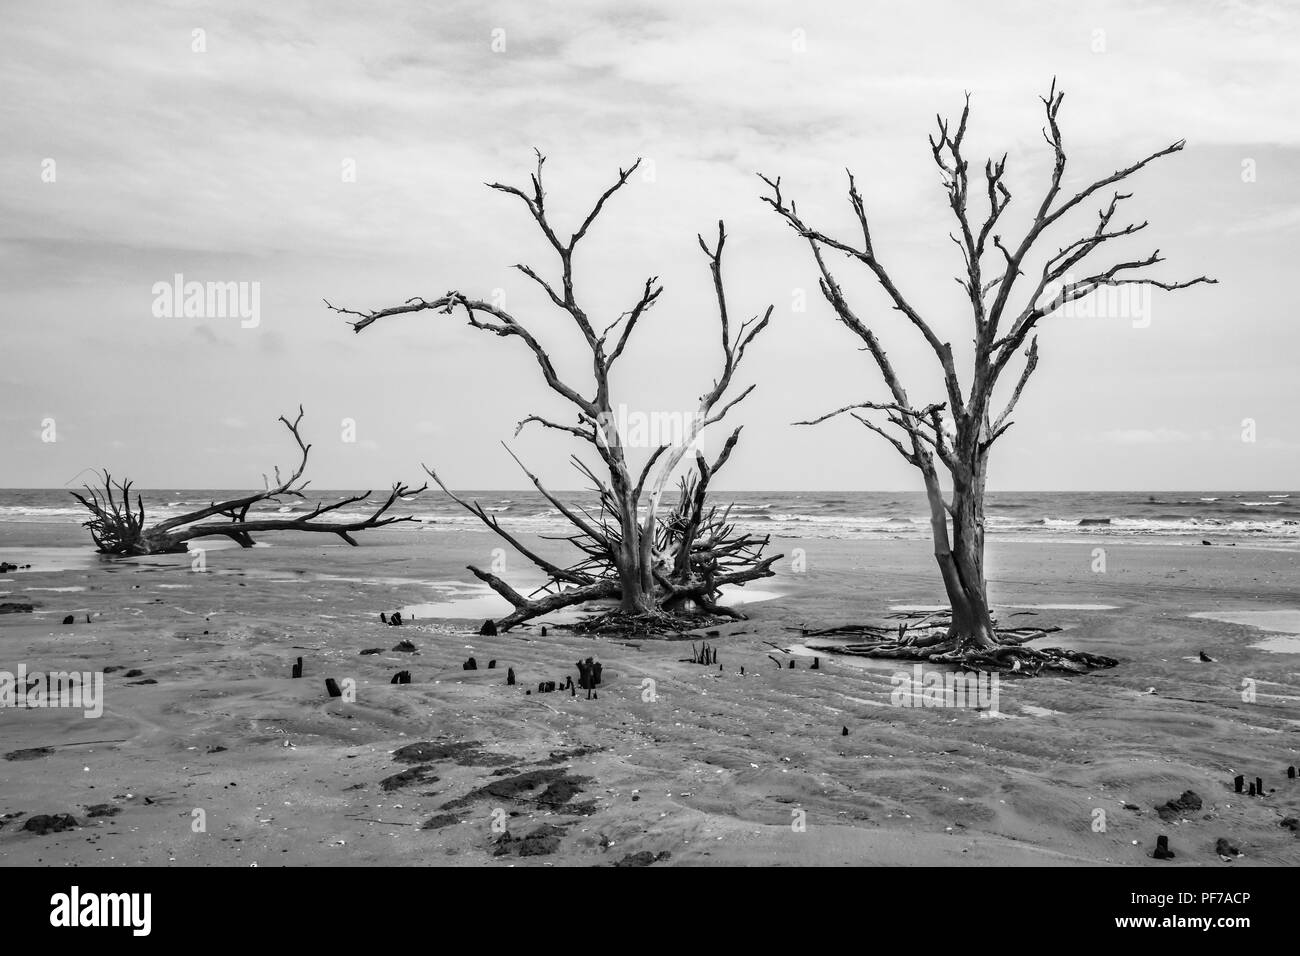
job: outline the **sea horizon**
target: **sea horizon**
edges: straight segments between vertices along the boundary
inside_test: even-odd
[[[1238,540],[1300,542],[1300,491],[1196,490],[1192,491],[1071,492],[987,492],[985,532],[992,536],[1007,535],[1058,540],[1065,536],[1223,537]],[[803,491],[716,491],[714,501],[741,529],[778,538],[927,538],[931,531],[927,499],[922,491]],[[515,489],[456,489],[461,498],[480,501],[489,514],[523,533],[556,534],[569,527],[561,514],[538,491]],[[0,538],[4,522],[81,522],[88,514],[67,489],[0,489]],[[391,514],[450,529],[486,530],[481,521],[436,488],[417,497],[408,495],[394,505]],[[212,501],[244,494],[249,489],[131,489],[144,498],[146,513],[154,519],[177,516]],[[288,497],[256,507],[255,513],[291,516],[303,512],[318,501],[331,502],[357,493],[355,489],[307,489],[300,502]],[[555,489],[553,493],[588,508],[597,506],[592,492]],[[334,512],[335,521],[367,514],[364,504]],[[661,509],[675,505],[675,493],[665,496]]]

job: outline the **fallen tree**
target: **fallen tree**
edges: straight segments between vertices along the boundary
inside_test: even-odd
[[[782,556],[762,556],[768,540],[739,532],[726,514],[707,505],[708,482],[729,458],[742,430],[737,426],[711,464],[696,447],[703,429],[717,423],[752,392],[754,384],[727,400],[726,394],[750,344],[769,324],[772,306],[733,329],[722,274],[725,228],[721,221],[713,245],[698,237],[713,279],[719,321],[722,369],[675,441],[654,448],[638,470],[630,463],[612,395],[611,373],[641,320],[664,291],[656,276],[646,279],[636,303],[599,331],[575,293],[574,253],[611,197],[624,186],[641,161],[620,171],[567,240],[555,229],[547,208],[542,176],[545,157],[539,153],[529,189],[491,183],[488,188],[519,198],[557,256],[560,279],[555,285],[527,264],[515,265],[578,330],[590,354],[592,381],[586,388],[561,380],[545,347],[525,323],[496,304],[452,291],[435,299],[413,298],[398,305],[365,312],[324,304],[334,312],[357,317],[350,325],[358,333],[384,318],[418,312],[449,315],[462,310],[471,327],[502,337],[519,339],[533,353],[546,385],[571,407],[575,416],[570,424],[531,413],[519,422],[515,435],[530,423],[572,436],[591,448],[603,463],[603,476],[575,455],[572,460],[595,494],[597,504],[585,507],[565,501],[547,489],[506,446],[532,484],[574,529],[566,538],[582,555],[568,567],[551,562],[513,534],[479,504],[456,496],[433,469],[426,469],[442,490],[544,573],[547,581],[530,595],[519,592],[499,575],[470,565],[469,570],[509,602],[515,610],[495,623],[500,630],[566,607],[597,601],[618,601],[618,610],[591,625],[640,630],[681,629],[686,613],[714,617],[740,617],[717,603],[722,587],[772,575],[771,565]],[[668,515],[661,514],[660,501],[670,481],[691,450],[695,450],[693,477],[682,479],[678,506]]]
[[[1030,269],[1028,259],[1042,249],[1047,230],[1095,194],[1127,179],[1154,161],[1182,150],[1181,139],[1070,194],[1061,192],[1067,157],[1057,119],[1063,96],[1054,85],[1043,101],[1047,118],[1043,133],[1055,159],[1048,187],[1020,241],[1009,246],[995,230],[1012,197],[1005,180],[1006,156],[985,162],[983,191],[989,208],[981,224],[968,213],[969,163],[962,150],[970,111],[969,95],[957,126],[941,118],[930,145],[957,228],[950,236],[962,254],[963,270],[956,280],[965,294],[973,327],[974,353],[967,388],[962,387],[952,347],[906,298],[878,253],[863,199],[851,172],[848,176],[848,197],[859,235],[851,240],[837,239],[807,224],[781,190],[781,180],[761,176],[769,189],[763,200],[808,244],[819,273],[819,287],[838,319],[863,342],[889,392],[886,400],[857,402],[799,424],[813,425],[847,414],[884,439],[920,473],[928,498],[935,556],[951,611],[947,627],[897,635],[873,644],[874,656],[950,661],[1024,663],[1040,667],[1074,663],[1065,654],[1049,654],[1000,637],[990,614],[984,570],[984,500],[990,448],[1013,425],[1010,416],[1038,362],[1037,326],[1043,321],[1102,288],[1141,285],[1172,291],[1215,281],[1204,276],[1184,281],[1158,280],[1142,272],[1163,260],[1158,251],[1100,267],[1083,264],[1097,249],[1145,230],[1147,222],[1118,225],[1114,220],[1121,203],[1133,195],[1116,190],[1099,211],[1094,229],[1048,252],[1027,298],[1018,310],[1010,306],[1014,285]],[[914,327],[937,359],[945,389],[944,401],[914,404],[881,344],[873,324],[859,316],[830,270],[828,256],[839,253],[868,270],[894,309]],[[1019,376],[1000,410],[994,408],[994,389],[1022,347],[1024,359]],[[939,469],[947,470],[947,498]],[[986,274],[986,255],[997,259]]]
[[[352,533],[415,519],[411,516],[399,517],[387,514],[399,499],[415,496],[427,489],[427,483],[416,489],[396,482],[384,500],[363,518],[339,521],[320,519],[370,499],[371,491],[345,497],[328,504],[320,502],[304,513],[279,517],[249,516],[255,506],[262,503],[280,504],[283,498],[306,499],[304,492],[309,482],[303,478],[311,445],[304,441],[298,429],[304,414],[301,407],[292,422],[282,415],[279,419],[294,438],[301,456],[295,470],[284,480],[277,465],[274,484],[267,478],[265,490],[236,498],[211,502],[208,506],[149,525],[141,496],[137,494],[134,507],[131,502],[131,480],[115,481],[106,469],[101,474],[101,487],[84,486],[85,493],[70,492],[92,515],[85,523],[100,554],[139,555],[185,552],[193,538],[224,535],[246,548],[254,546],[253,534],[275,531],[298,531],[336,534],[353,547],[357,545]]]

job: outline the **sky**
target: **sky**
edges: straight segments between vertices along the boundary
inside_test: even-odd
[[[759,172],[777,177],[808,223],[852,241],[856,224],[846,198],[845,168],[854,170],[871,218],[876,250],[906,294],[963,359],[970,352],[971,320],[954,277],[962,266],[927,136],[971,94],[968,156],[1006,156],[1012,202],[999,231],[1017,240],[1045,190],[1051,165],[1039,101],[1054,79],[1066,95],[1060,116],[1074,189],[1183,137],[1187,148],[1132,177],[1129,215],[1150,225],[1116,254],[1161,252],[1160,278],[1212,275],[1219,284],[1151,296],[1138,319],[1113,306],[1044,322],[1040,362],[990,468],[992,490],[1290,489],[1300,485],[1300,436],[1295,369],[1300,333],[1288,284],[1300,231],[1300,14],[1294,4],[1266,2],[720,2],[172,3],[39,2],[7,3],[0,32],[0,311],[0,487],[64,487],[102,466],[145,487],[261,487],[263,474],[295,458],[276,417],[302,406],[317,488],[383,487],[432,465],[455,488],[518,488],[526,484],[504,441],[552,488],[581,485],[566,459],[582,446],[560,433],[514,428],[530,412],[569,419],[524,346],[433,313],[384,320],[358,335],[321,300],[364,310],[454,290],[500,301],[545,342],[563,376],[588,388],[581,338],[512,264],[556,276],[555,256],[517,200],[484,187],[488,180],[527,185],[535,147],[545,152],[548,211],[567,236],[623,166],[644,161],[588,234],[574,260],[578,297],[600,327],[633,305],[646,276],[659,275],[666,291],[636,332],[615,376],[615,398],[633,414],[687,414],[718,372],[720,356],[712,283],[695,235],[728,224],[724,275],[737,321],[774,305],[771,326],[752,346],[735,384],[759,386],[727,419],[745,431],[717,486],[738,489],[914,490],[918,478],[887,444],[850,420],[799,428],[791,423],[887,393],[870,359],[820,296],[809,251],[760,200]],[[943,399],[932,353],[857,264],[837,258],[831,269],[886,346],[915,403]],[[177,277],[257,290],[257,317],[189,316],[160,304],[158,288]],[[1050,231],[1046,253],[1094,228],[1097,205],[1087,203]]]

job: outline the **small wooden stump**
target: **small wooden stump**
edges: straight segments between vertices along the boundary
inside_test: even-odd
[[[1153,858],[1162,860],[1167,859],[1174,859],[1175,853],[1169,849],[1168,840],[1168,836],[1162,835],[1157,838],[1157,845],[1153,853]]]
[[[292,666],[291,677],[295,679],[301,678],[303,675],[303,657],[298,657],[295,664]]]
[[[411,684],[411,675],[409,671],[404,670],[395,674],[390,681],[391,684]]]
[[[330,698],[342,697],[342,692],[334,678],[327,678],[325,682],[327,692]]]

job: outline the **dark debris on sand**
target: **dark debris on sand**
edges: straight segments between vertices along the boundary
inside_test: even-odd
[[[1155,808],[1161,820],[1168,821],[1175,820],[1189,813],[1201,810],[1203,805],[1202,799],[1193,791],[1187,790],[1178,798]]]
[[[423,823],[420,828],[424,830],[434,830],[456,825],[461,821],[457,815],[449,813],[443,813],[434,816]]]
[[[4,755],[4,759],[11,761],[18,761],[38,759],[46,757],[54,753],[53,748],[47,747],[36,747],[17,750],[9,752]]]
[[[582,792],[582,785],[590,782],[590,778],[571,775],[564,769],[544,769],[525,772],[491,782],[443,805],[442,810],[456,809],[488,798],[516,801],[532,801],[544,808],[573,813],[590,813],[595,805],[585,804],[569,805],[573,798]]]
[[[565,831],[560,827],[548,824],[542,824],[523,837],[515,837],[508,832],[502,834],[494,844],[493,856],[515,855],[520,857],[549,855],[557,851]]]
[[[41,835],[78,828],[80,824],[71,814],[40,814],[28,818],[24,824],[23,830]]]
[[[615,867],[646,867],[662,860],[670,859],[671,855],[667,850],[657,854],[647,851],[639,851],[635,853],[628,854],[621,859],[611,864]]]
[[[393,752],[393,760],[406,763],[425,763],[450,760],[462,766],[504,766],[515,762],[517,758],[480,750],[478,741],[443,742],[424,741],[406,745]]]
[[[378,781],[382,790],[389,792],[417,783],[426,784],[437,782],[440,778],[432,775],[433,768],[432,764],[419,764]]]

